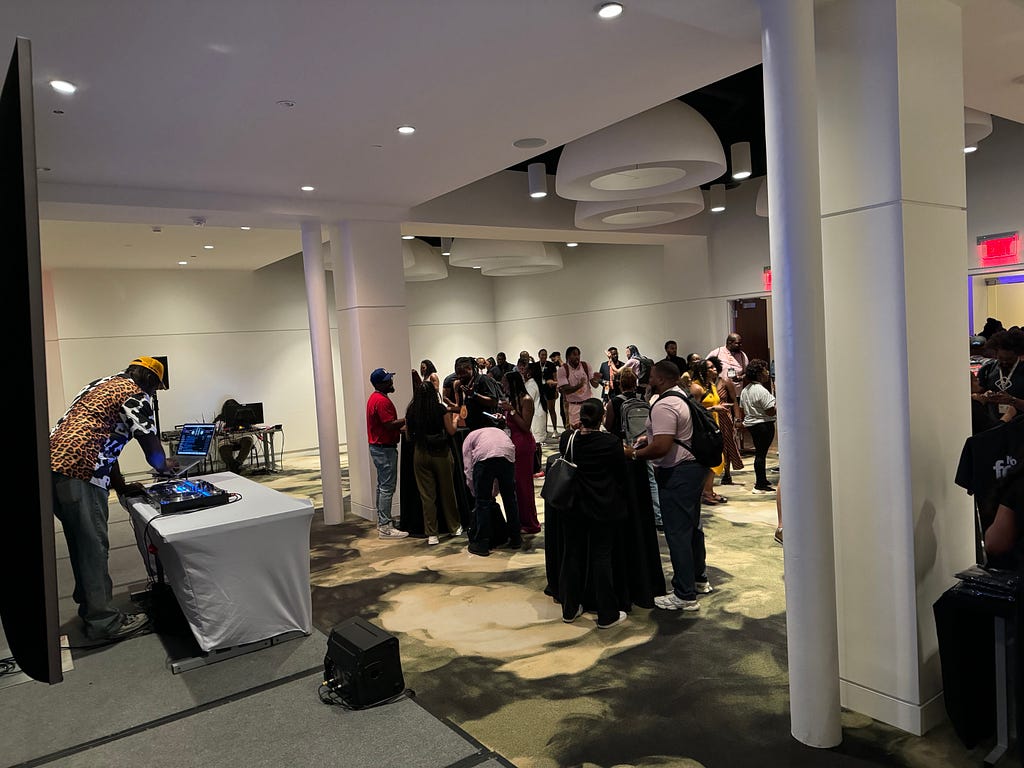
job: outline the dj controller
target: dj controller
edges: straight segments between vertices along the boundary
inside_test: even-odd
[[[146,488],[146,501],[162,514],[181,513],[225,504],[230,501],[230,493],[202,479],[176,479],[154,484]]]

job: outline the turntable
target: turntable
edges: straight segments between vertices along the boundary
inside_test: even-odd
[[[202,479],[175,479],[153,484],[146,489],[146,501],[162,514],[182,513],[225,504],[230,501],[230,493]]]

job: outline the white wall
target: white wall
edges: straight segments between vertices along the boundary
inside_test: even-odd
[[[59,270],[49,274],[53,295],[47,338],[50,421],[52,425],[82,386],[94,379],[123,370],[131,359],[140,355],[167,355],[171,387],[158,395],[160,425],[163,430],[186,421],[212,418],[224,400],[231,396],[243,402],[263,401],[266,422],[284,424],[284,450],[306,450],[317,445],[307,307],[301,261],[291,258],[255,272]],[[145,471],[146,465],[138,448],[126,448],[121,467],[127,473]],[[345,441],[343,413],[339,413],[341,440]],[[336,365],[336,383],[341,390],[340,366]]]
[[[493,356],[497,349],[494,320],[494,284],[492,278],[483,277],[478,270],[454,267],[449,267],[449,277],[442,281],[406,282],[406,301],[409,323],[411,366],[418,370],[420,360],[430,359],[438,369],[441,378],[452,371],[455,358],[461,356]]]

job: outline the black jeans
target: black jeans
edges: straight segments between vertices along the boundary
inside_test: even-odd
[[[754,464],[755,474],[755,489],[766,489],[770,487],[766,474],[766,456],[775,435],[775,421],[753,424],[746,427],[753,440],[755,452]]]
[[[490,549],[491,534],[492,488],[496,479],[505,514],[509,539],[512,543],[521,540],[520,524],[514,474],[514,464],[500,456],[480,461],[473,466],[473,489],[476,502],[475,507],[475,523],[471,532],[473,544]]]

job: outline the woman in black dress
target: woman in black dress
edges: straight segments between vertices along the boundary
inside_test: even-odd
[[[627,614],[619,608],[620,600],[614,580],[613,561],[617,527],[616,523],[627,517],[627,504],[623,489],[627,487],[627,466],[621,441],[612,434],[600,431],[605,409],[600,399],[592,398],[582,404],[580,414],[580,429],[573,433],[563,433],[560,443],[560,451],[576,464],[576,495],[571,509],[560,510],[563,520],[564,551],[559,580],[559,594],[564,622],[571,623],[583,613],[584,591],[588,576],[592,580],[596,598],[598,628],[608,628],[625,621]]]

